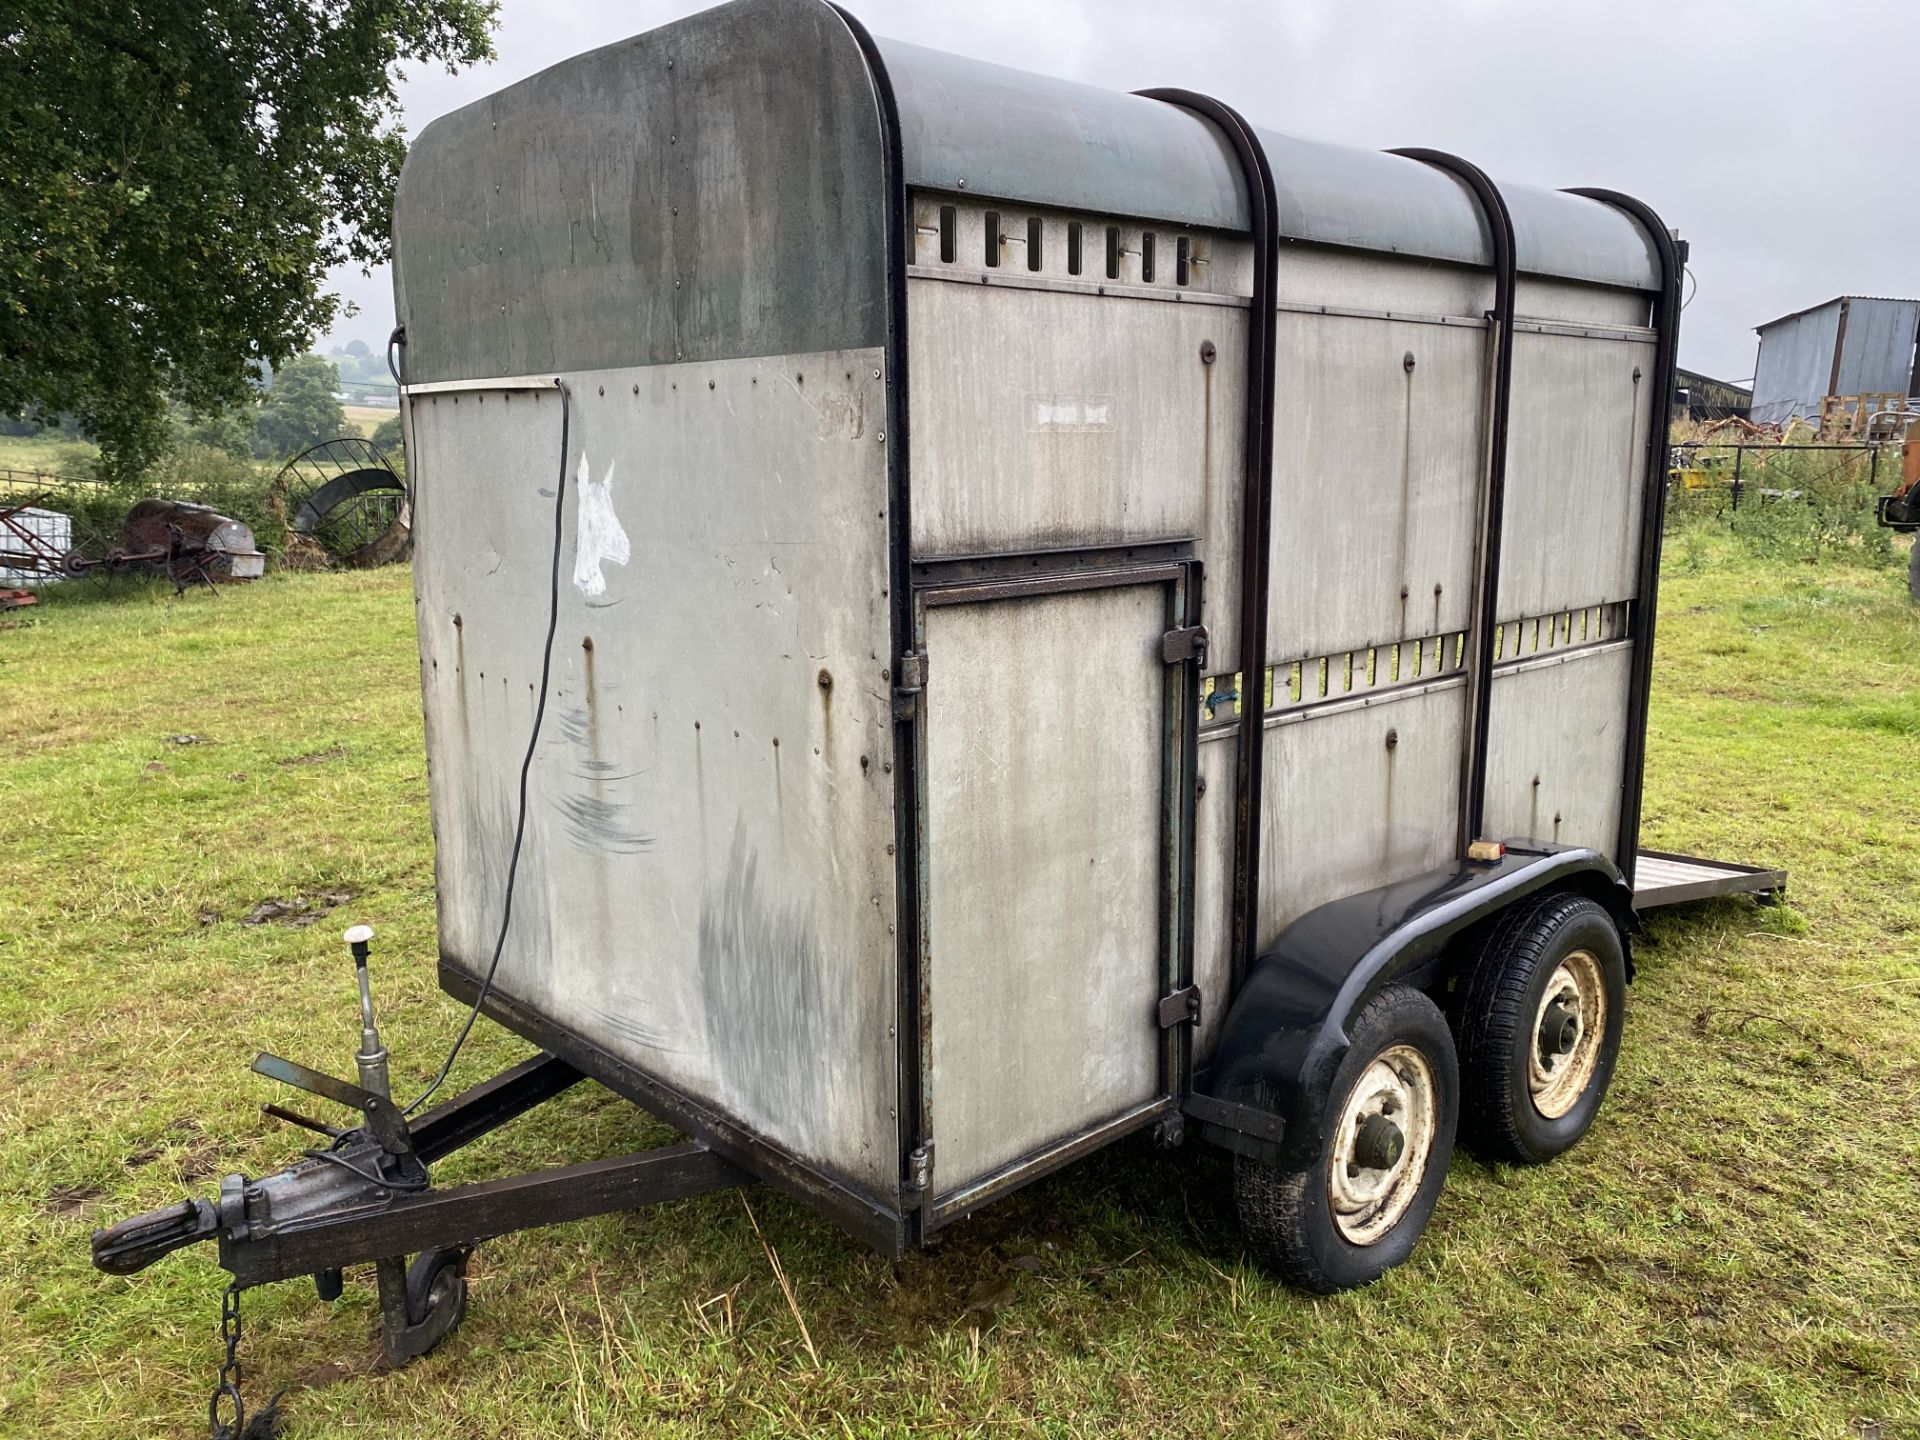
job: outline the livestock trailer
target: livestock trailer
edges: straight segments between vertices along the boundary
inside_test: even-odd
[[[267,1056],[255,1068],[361,1108],[367,1120],[291,1170],[100,1233],[99,1262],[126,1271],[187,1240],[216,1237],[237,1286],[378,1260],[390,1353],[415,1354],[457,1318],[463,1248],[493,1233],[756,1179],[796,1196],[894,1256],[1011,1191],[1139,1130],[1228,1147],[1252,1248],[1307,1289],[1360,1285],[1406,1257],[1432,1209],[1459,1127],[1489,1154],[1539,1162],[1579,1140],[1605,1093],[1619,1044],[1636,904],[1779,886],[1779,874],[1640,854],[1637,843],[1681,246],[1648,208],[1622,195],[1495,184],[1469,162],[1431,151],[1373,154],[1269,133],[1198,92],[1111,93],[878,39],[820,0],[742,0],[559,65],[429,125],[411,149],[395,201],[395,276],[444,989],[540,1048],[536,1058],[430,1113],[400,1114],[368,1002],[358,1087]],[[635,1100],[691,1137],[670,1150],[437,1192],[426,1164],[584,1074]]]

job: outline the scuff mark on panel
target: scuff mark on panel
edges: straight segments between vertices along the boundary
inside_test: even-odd
[[[606,583],[601,566],[607,562],[625,565],[630,559],[630,543],[614,509],[610,491],[615,465],[610,461],[603,479],[592,480],[588,457],[583,450],[577,471],[578,506],[576,525],[576,553],[573,584],[586,596],[593,597],[605,593]]]
[[[830,1129],[835,1086],[830,1061],[833,1012],[846,1004],[844,971],[835,981],[824,964],[811,915],[803,902],[781,902],[761,875],[758,852],[749,845],[744,824],[737,821],[724,876],[717,889],[710,880],[703,897],[699,929],[699,967],[713,1070],[733,1088],[741,1114],[778,1114],[801,1130],[798,1147],[806,1152]]]
[[[610,1031],[634,1044],[660,1053],[673,1054],[688,1053],[685,1044],[671,1043],[666,1033],[639,1022],[630,1014],[618,1014],[600,1007],[590,1007],[590,1012],[598,1022]]]
[[[554,804],[566,824],[568,836],[577,847],[591,853],[633,854],[651,851],[657,840],[651,832],[635,827],[630,817],[632,806],[590,795],[566,794],[556,797]]]

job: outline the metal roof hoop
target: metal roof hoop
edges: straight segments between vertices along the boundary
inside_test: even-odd
[[[1232,107],[1212,97],[1179,88],[1155,88],[1137,94],[1192,111],[1217,126],[1231,143],[1247,184],[1254,256],[1248,344],[1244,497],[1242,528],[1240,631],[1240,726],[1237,737],[1234,859],[1229,917],[1231,990],[1237,992],[1258,953],[1261,825],[1269,580],[1272,527],[1273,433],[1277,337],[1277,267],[1280,218],[1275,182],[1265,149],[1253,127]]]
[[[1469,844],[1482,837],[1487,779],[1494,627],[1498,622],[1498,595],[1512,378],[1512,356],[1517,280],[1517,249],[1512,219],[1500,190],[1482,169],[1460,157],[1433,149],[1407,148],[1390,152],[1426,164],[1455,177],[1472,192],[1487,222],[1494,263],[1495,295],[1490,334],[1494,349],[1475,581],[1474,624],[1469,636],[1469,702],[1463,756],[1459,853],[1464,858]]]

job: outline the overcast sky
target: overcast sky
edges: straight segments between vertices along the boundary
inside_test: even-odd
[[[1236,0],[1168,5],[1164,0],[855,0],[851,7],[875,33],[1119,90],[1178,85],[1219,96],[1269,128],[1373,148],[1422,145],[1462,154],[1498,178],[1555,186],[1600,185],[1639,195],[1691,241],[1693,293],[1682,327],[1681,364],[1728,381],[1752,376],[1756,323],[1845,293],[1912,296],[1920,292],[1920,184],[1911,165],[1920,74],[1920,2],[1908,0],[1430,0]],[[496,63],[454,76],[421,68],[402,88],[410,134],[436,116],[569,56],[709,7],[680,0],[502,0]],[[378,349],[392,325],[390,277],[339,270],[334,286],[361,311],[337,324],[329,343],[360,337]]]

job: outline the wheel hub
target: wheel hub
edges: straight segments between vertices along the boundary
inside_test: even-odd
[[[1550,1065],[1556,1057],[1573,1052],[1578,1042],[1581,1030],[1580,1016],[1577,1011],[1557,1002],[1548,1005],[1537,1036],[1542,1059]]]
[[[1599,1060],[1608,1016],[1604,977],[1599,960],[1587,950],[1571,952],[1552,973],[1536,1012],[1528,1074],[1529,1096],[1536,1110],[1545,1118],[1558,1119],[1573,1109],[1592,1081]]]
[[[1437,1088],[1430,1064],[1420,1051],[1409,1045],[1395,1045],[1384,1051],[1364,1070],[1343,1105],[1335,1128],[1327,1175],[1329,1207],[1338,1232],[1349,1243],[1362,1246],[1374,1243],[1389,1233],[1411,1207],[1424,1182],[1438,1122]]]
[[[1398,1161],[1405,1149],[1405,1137],[1399,1127],[1383,1113],[1368,1117],[1360,1126],[1354,1150],[1353,1163],[1363,1170],[1388,1170]]]

